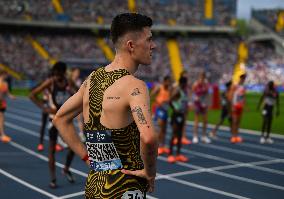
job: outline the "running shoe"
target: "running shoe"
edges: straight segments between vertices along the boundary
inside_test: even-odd
[[[260,140],[260,144],[264,144],[266,141],[264,137],[261,137]]]
[[[206,136],[202,136],[201,139],[202,142],[206,144],[212,143],[211,142],[211,140]]]
[[[44,145],[42,144],[38,144],[37,149],[39,151],[43,151],[44,149]]]
[[[71,172],[68,170],[63,169],[62,172],[62,173],[67,179],[70,183],[74,183],[75,181],[73,176]]]
[[[56,180],[52,180],[49,184],[49,187],[52,189],[56,189],[57,187]]]
[[[238,136],[236,138],[236,142],[239,143],[243,142],[243,141],[242,137]]]
[[[4,143],[9,143],[11,141],[11,137],[10,137],[6,135],[2,135],[1,137],[1,141]]]
[[[187,139],[186,137],[182,137],[182,144],[184,145],[188,145],[192,143],[191,140]]]
[[[176,159],[175,157],[176,161],[183,162],[188,162],[189,159],[185,156],[181,154],[177,156],[176,155]]]
[[[63,150],[63,147],[61,145],[57,144],[56,143],[55,149],[58,153],[59,152]]]
[[[194,144],[197,144],[199,141],[198,137],[194,136],[192,140],[193,145]]]
[[[230,142],[234,144],[237,143],[236,137],[234,135],[232,138],[231,136]]]
[[[167,159],[168,163],[175,163],[176,162],[176,158],[172,155],[169,155]]]
[[[275,143],[274,142],[274,140],[270,138],[267,138],[266,141],[266,143],[271,144]]]

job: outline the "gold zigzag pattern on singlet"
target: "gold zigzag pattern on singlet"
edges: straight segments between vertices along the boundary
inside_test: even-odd
[[[128,70],[122,69],[109,72],[106,72],[104,67],[100,68],[92,74],[90,79],[89,100],[89,122],[84,124],[84,131],[92,131],[111,130],[111,137],[121,160],[124,169],[135,170],[139,170],[144,168],[142,160],[140,156],[140,134],[135,122],[133,122],[124,128],[118,129],[108,129],[100,123],[100,119],[102,108],[103,97],[105,90],[113,84],[117,80],[129,74]],[[119,170],[97,171],[91,170],[88,176],[85,188],[85,196],[87,199],[100,198],[121,198],[126,191],[130,191],[139,190],[145,194],[147,186],[146,180],[138,177],[126,175]]]

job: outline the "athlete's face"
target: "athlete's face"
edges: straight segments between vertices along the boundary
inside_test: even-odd
[[[133,57],[138,64],[142,64],[147,65],[151,64],[152,60],[152,55],[153,51],[156,47],[156,45],[153,41],[152,38],[152,34],[150,28],[151,27],[144,27],[142,32],[137,33],[138,35],[133,44]]]

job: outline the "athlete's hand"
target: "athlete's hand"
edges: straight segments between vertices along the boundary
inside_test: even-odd
[[[57,110],[57,109],[52,108],[48,107],[44,107],[46,108],[43,108],[43,112],[50,114],[56,114]]]
[[[128,175],[132,175],[146,179],[148,182],[148,186],[149,186],[147,191],[151,193],[154,191],[155,179],[155,177],[148,176],[145,169],[139,170],[134,170],[134,171],[122,169],[121,172]]]

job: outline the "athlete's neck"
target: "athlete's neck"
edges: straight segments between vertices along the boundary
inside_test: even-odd
[[[114,59],[107,67],[107,69],[108,71],[120,69],[125,69],[132,75],[137,71],[138,67],[139,64],[138,64],[129,57],[129,55],[126,55],[122,53],[118,53],[120,54],[116,54]]]

